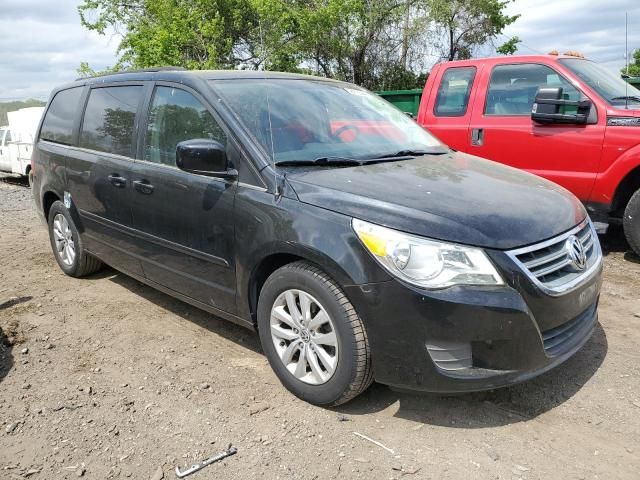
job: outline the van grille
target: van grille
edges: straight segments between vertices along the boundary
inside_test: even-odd
[[[590,221],[586,220],[575,228],[555,238],[535,245],[512,251],[508,253],[536,284],[548,292],[560,293],[576,283],[589,274],[601,261],[602,256],[597,235]],[[578,269],[573,262],[567,247],[567,240],[573,236],[577,237],[583,248],[586,255],[586,264],[584,269]]]

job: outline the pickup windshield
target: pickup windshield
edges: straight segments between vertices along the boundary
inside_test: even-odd
[[[339,82],[308,79],[297,79],[267,78],[253,79],[211,80],[211,86],[239,119],[276,164],[293,166],[297,161],[307,165],[313,164],[335,166],[337,162],[312,162],[326,158],[346,158],[356,165],[362,160],[394,155],[398,152],[443,153],[449,150],[434,137],[406,115],[376,95],[353,85]]]
[[[633,104],[636,109],[640,99],[640,91],[600,65],[591,61],[576,58],[558,60],[610,104],[618,107]]]

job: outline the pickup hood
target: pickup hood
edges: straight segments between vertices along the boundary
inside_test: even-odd
[[[497,249],[510,249],[538,242],[555,236],[573,227],[585,218],[586,212],[577,198],[563,188],[541,178],[506,166],[461,153],[453,153],[445,155],[422,156],[416,159],[345,168],[289,168],[286,178],[302,202],[403,231],[431,238],[464,244]]]

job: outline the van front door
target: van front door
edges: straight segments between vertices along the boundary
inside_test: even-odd
[[[194,92],[168,84],[156,86],[149,103],[146,126],[141,148],[143,157],[134,166],[132,208],[134,225],[138,233],[145,276],[151,281],[213,307],[233,314],[236,310],[236,291],[233,206],[236,184],[225,180],[196,175],[179,170],[176,166],[176,145],[183,141],[193,139],[213,139],[224,145],[228,144],[227,137],[201,98]]]

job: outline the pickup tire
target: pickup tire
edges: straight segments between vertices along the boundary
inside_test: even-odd
[[[631,248],[636,255],[640,256],[640,189],[633,194],[625,209],[623,220],[623,227],[625,236]]]
[[[86,252],[85,250],[77,228],[68,210],[61,201],[55,201],[52,205],[49,212],[48,221],[50,241],[54,256],[59,266],[64,273],[73,277],[82,277],[98,271],[102,267],[102,263],[97,259]]]
[[[296,396],[314,405],[331,406],[343,404],[366,390],[373,381],[370,350],[364,324],[339,285],[330,277],[316,266],[304,261],[298,261],[284,266],[274,272],[266,281],[260,293],[258,304],[258,329],[262,347],[274,371],[283,385]]]

